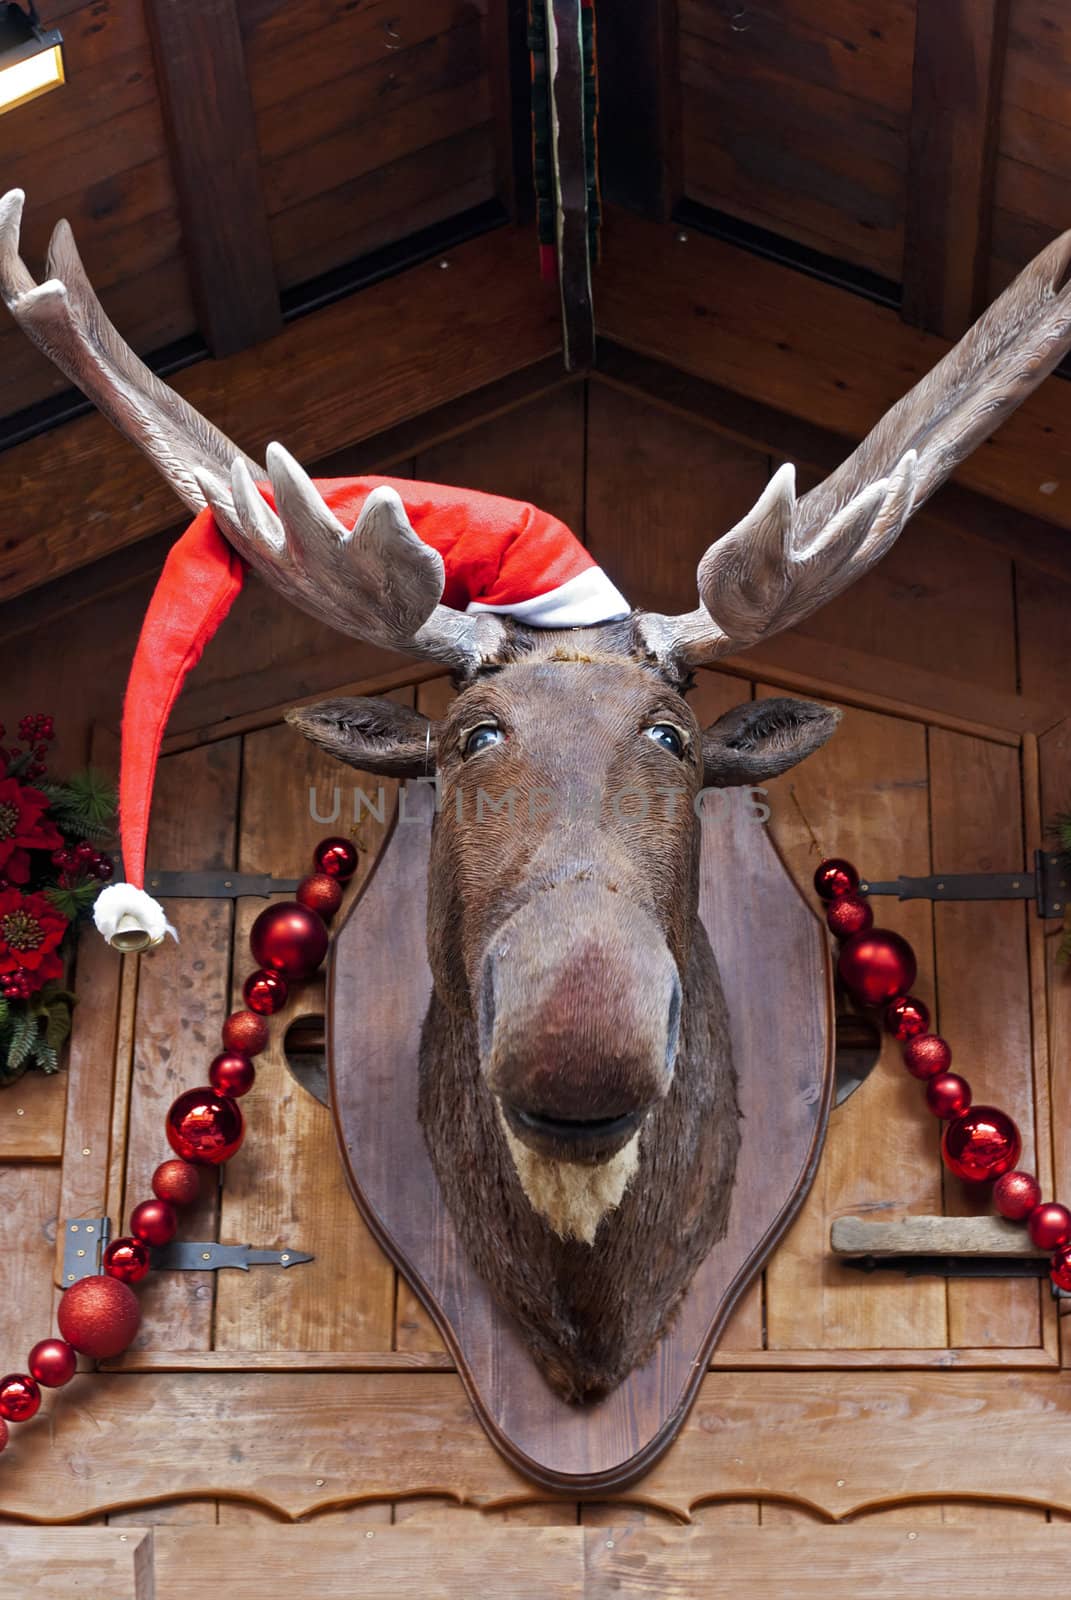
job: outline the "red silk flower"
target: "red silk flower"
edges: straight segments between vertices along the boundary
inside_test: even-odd
[[[16,778],[5,777],[0,780],[0,872],[17,882],[25,882],[28,875],[28,864],[21,853],[29,849],[54,850],[63,846],[62,836],[45,814],[50,803],[48,797],[38,790],[20,783]]]
[[[40,988],[45,982],[62,977],[63,963],[56,950],[68,926],[68,920],[42,893],[24,894],[17,888],[10,887],[0,890],[0,975],[23,971],[33,989]]]

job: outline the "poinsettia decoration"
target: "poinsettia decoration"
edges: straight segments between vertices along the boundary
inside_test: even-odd
[[[76,922],[91,911],[94,899],[114,871],[112,859],[100,847],[114,836],[116,813],[115,789],[95,773],[87,772],[61,782],[49,778],[46,756],[54,734],[53,718],[37,712],[20,719],[17,744],[0,749],[0,1085],[11,1083],[32,1066],[48,1072],[58,1069],[59,1052],[69,1032],[74,995],[65,984]]]

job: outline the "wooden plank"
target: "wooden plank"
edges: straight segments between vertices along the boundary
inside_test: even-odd
[[[861,1216],[844,1216],[833,1219],[830,1238],[831,1247],[835,1253],[848,1256],[870,1255],[880,1257],[919,1254],[1040,1257],[1046,1255],[1032,1244],[1024,1228],[992,1215],[944,1216],[913,1215],[891,1222],[873,1221]]]
[[[600,333],[764,403],[858,439],[947,351],[947,341],[905,326],[891,309],[692,231],[683,244],[673,231],[608,207],[604,230],[605,249],[599,287]],[[1060,442],[1071,437],[1071,389],[1051,381],[1023,405],[958,471],[958,482],[1063,527],[1071,526],[1071,447]]]
[[[260,176],[260,163],[236,0],[205,0],[195,10],[175,0],[147,0],[145,11],[168,133],[172,165],[184,220],[184,247],[201,329],[216,357],[227,356],[275,335],[283,326]]]
[[[0,1255],[4,1263],[4,1291],[0,1299],[0,1359],[4,1372],[25,1370],[26,1353],[35,1342],[52,1334],[52,1274],[60,1174],[56,1165],[5,1164],[0,1170],[0,1190],[4,1199],[0,1209]]]
[[[287,1520],[311,1515],[318,1508],[431,1494],[486,1507],[548,1499],[505,1464],[475,1424],[458,1377],[451,1374],[99,1374],[79,1380],[51,1409],[51,1422],[21,1428],[17,1443],[18,1470],[0,1478],[0,1517],[79,1519],[96,1511],[211,1495],[264,1506]],[[930,1499],[981,1499],[1071,1511],[1071,1493],[1064,1475],[1050,1470],[1053,1432],[1071,1411],[1071,1376],[1054,1371],[982,1372],[778,1372],[709,1373],[678,1442],[629,1498],[682,1519],[699,1503],[758,1497],[809,1507],[824,1518],[848,1518],[871,1508]],[[280,1450],[280,1431],[289,1416],[299,1419]]]
[[[62,1595],[83,1594],[93,1600],[98,1596],[113,1600],[160,1600],[160,1591],[154,1584],[153,1535],[143,1527],[120,1533],[107,1528],[41,1529],[0,1527],[0,1597],[4,1600],[57,1600]]]
[[[1057,1111],[1071,1103],[1071,1055],[1065,1045],[1071,1034],[1071,966],[1059,960],[1058,950],[1069,921],[1065,913],[1064,923],[1050,922],[1045,924],[1044,961],[1048,1016],[1048,1030],[1053,1046],[1048,1063],[1052,1104]],[[1067,718],[1039,739],[1041,816],[1047,820],[1068,809],[1071,792],[1071,718]],[[1071,1192],[1071,1151],[1067,1137],[1056,1137],[1053,1142],[1053,1197],[1064,1201]],[[1071,1347],[1068,1343],[1067,1320],[1062,1318],[1062,1361],[1065,1366],[1071,1364]]]
[[[51,1074],[31,1069],[3,1091],[4,1097],[0,1105],[0,1161],[58,1161],[62,1153],[67,1074],[65,1070]]]
[[[945,0],[942,5],[919,6],[916,24],[904,254],[902,314],[906,321],[953,340],[961,336],[985,306],[991,237],[994,167],[997,152],[1001,83],[1008,32],[1009,0]]]
[[[447,272],[431,261],[291,324],[270,343],[218,362],[197,364],[174,380],[184,397],[257,457],[271,438],[282,435],[295,455],[311,461],[539,361],[559,346],[556,296],[532,278],[532,240],[521,230],[500,230],[451,251]],[[98,416],[90,416],[8,452],[0,492],[0,516],[11,530],[0,563],[0,598],[8,597],[179,521],[182,509],[152,468]],[[362,382],[353,386],[352,350],[362,350]],[[48,488],[59,476],[67,487],[60,506]]]
[[[633,0],[628,7],[609,7],[598,18],[599,115],[602,193],[610,203],[624,206],[656,220],[668,220],[682,192],[682,158],[678,84],[679,54],[676,7],[665,0]]]

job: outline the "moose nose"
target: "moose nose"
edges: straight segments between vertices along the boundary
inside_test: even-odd
[[[482,1065],[490,1087],[501,1101],[511,1127],[520,1138],[541,1148],[554,1142],[564,1159],[591,1159],[594,1151],[607,1155],[633,1135],[646,1113],[669,1089],[677,1050],[681,1001],[679,974],[663,935],[649,914],[623,895],[591,882],[563,884],[531,896],[502,926],[490,941],[482,966],[478,1009]]]

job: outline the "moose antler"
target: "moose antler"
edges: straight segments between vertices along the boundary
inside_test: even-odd
[[[794,469],[785,465],[775,474],[752,511],[706,551],[698,567],[699,608],[680,617],[649,613],[638,620],[643,643],[666,671],[677,677],[799,622],[854,582],[889,550],[907,520],[980,442],[1045,379],[1071,345],[1071,234],[1061,235],[1032,261],[951,351],[886,415],[841,466],[821,484],[797,500]]]
[[[0,294],[23,331],[120,431],[142,449],[182,501],[195,514],[210,505],[224,534],[246,561],[289,600],[347,634],[433,659],[467,675],[496,656],[506,635],[502,622],[492,614],[466,615],[439,604],[445,580],[442,559],[412,529],[399,496],[387,486],[372,491],[353,530],[340,524],[297,463],[278,444],[267,447],[268,472],[278,509],[274,513],[254,485],[266,473],[147,367],[118,335],[92,289],[66,220],[53,231],[47,258],[48,280],[38,286],[20,257],[18,248],[24,193],[13,189],[0,200]]]

